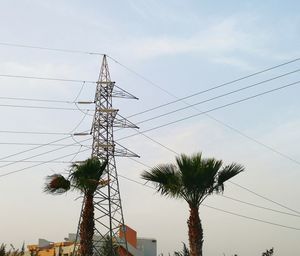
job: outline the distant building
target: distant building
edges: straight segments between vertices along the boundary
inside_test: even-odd
[[[157,243],[156,239],[142,238],[137,238],[137,250],[142,252],[142,255],[145,256],[150,256],[157,255]]]
[[[39,239],[38,244],[34,245],[27,245],[28,251],[25,252],[25,256],[29,256],[33,255],[40,256],[72,256],[74,252],[78,249],[78,242],[76,246],[75,244],[76,234],[69,234],[67,238],[64,239],[67,241],[61,242],[51,242],[44,239]],[[157,256],[157,243],[155,239],[143,238],[137,238],[137,232],[129,227],[125,226],[120,230],[119,235],[120,239],[124,238],[124,234],[126,236],[127,242],[128,251],[131,256]],[[126,256],[126,248],[123,246],[119,246],[118,251],[120,256]],[[94,237],[95,241],[100,241],[100,237]],[[76,247],[74,251],[75,245]]]
[[[137,232],[129,227],[125,225],[125,231],[128,248],[129,253],[134,256],[156,256],[157,254],[157,243],[156,239],[144,238],[138,238],[137,236]],[[119,252],[121,256],[126,255],[126,252],[123,247]],[[124,231],[120,230],[120,238],[124,238]]]
[[[24,256],[32,256],[30,255],[39,256],[72,256],[72,254],[74,250],[74,242],[59,242],[55,243],[48,241],[44,239],[39,239],[38,244],[34,245],[27,245],[28,251],[26,251]]]

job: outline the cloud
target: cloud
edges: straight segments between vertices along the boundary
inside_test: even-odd
[[[224,17],[215,21],[200,19],[184,23],[187,28],[185,32],[180,29],[175,33],[171,28],[166,32],[162,34],[153,34],[151,35],[144,33],[137,35],[131,35],[123,41],[120,46],[118,41],[114,48],[117,49],[118,55],[126,55],[130,54],[130,59],[134,58],[140,61],[146,61],[161,57],[167,57],[187,54],[201,57],[215,63],[233,66],[245,70],[251,70],[258,65],[253,63],[258,59],[278,61],[291,58],[298,54],[293,49],[284,49],[280,46],[273,43],[279,40],[276,31],[271,30],[270,24],[264,22],[263,18],[251,13],[240,13],[232,16]],[[182,24],[174,22],[168,25],[181,27]],[[145,13],[141,13],[140,16],[145,16]],[[290,24],[291,27],[295,27],[295,24]]]
[[[243,33],[239,32],[235,30],[235,22],[227,20],[219,24],[213,26],[204,31],[200,31],[193,34],[192,36],[185,38],[178,36],[169,36],[146,38],[133,42],[132,46],[140,58],[151,58],[166,55],[193,53],[204,54],[212,54],[217,55],[221,53],[230,52],[244,47],[245,43],[247,36]]]
[[[244,70],[250,71],[254,70],[254,66],[252,65],[248,62],[240,58],[234,57],[235,56],[230,56],[228,57],[217,57],[212,59],[213,62],[218,63],[224,64],[232,66],[238,67]]]
[[[140,61],[148,61],[156,58],[187,54],[206,58],[212,62],[221,63],[234,66],[248,70],[252,69],[252,64],[246,61],[249,56],[262,56],[265,52],[264,48],[268,39],[263,32],[254,29],[256,23],[253,19],[245,22],[240,15],[234,17],[228,17],[222,20],[213,23],[205,21],[193,23],[195,27],[192,31],[181,34],[177,33],[175,34],[171,32],[167,34],[150,36],[146,35],[132,36],[121,42],[123,43],[117,47],[113,47],[118,50],[118,55],[130,54],[130,59],[134,58]]]

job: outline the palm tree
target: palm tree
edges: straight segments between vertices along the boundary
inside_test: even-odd
[[[94,225],[95,227],[94,218],[94,202],[93,204],[94,194],[98,187],[106,185],[108,181],[101,180],[101,177],[106,167],[107,162],[101,162],[97,157],[93,157],[88,159],[80,164],[72,164],[70,170],[69,176],[66,178],[60,174],[55,174],[48,176],[45,185],[44,192],[52,194],[62,194],[70,190],[74,190],[78,191],[84,195],[84,203],[82,217],[80,225],[80,249],[81,255],[87,256],[91,256],[93,253],[93,245]]]
[[[183,247],[182,251],[174,252],[174,256],[190,256],[190,254],[189,250],[186,245],[187,244],[183,243]]]
[[[202,256],[203,236],[203,231],[199,215],[199,208],[202,202],[210,195],[214,193],[222,193],[224,190],[224,182],[228,180],[244,170],[244,167],[238,164],[234,163],[224,166],[221,160],[217,160],[213,158],[202,158],[201,152],[190,156],[183,154],[176,158],[176,164],[162,164],[155,167],[148,171],[144,171],[141,176],[144,179],[152,182],[156,185],[157,189],[162,195],[174,198],[182,198],[188,203],[190,211],[190,215],[187,222],[188,226],[188,231],[190,251],[190,256]]]
[[[264,252],[263,251],[262,256],[272,256],[274,252],[274,248],[269,249],[271,250],[266,250],[266,252]]]

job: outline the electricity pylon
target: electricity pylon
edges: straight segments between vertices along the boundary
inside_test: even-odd
[[[107,161],[107,165],[102,179],[108,181],[107,185],[96,190],[94,197],[95,216],[94,217],[95,225],[93,247],[94,245],[94,256],[117,256],[116,246],[123,247],[128,253],[128,245],[126,240],[126,236],[119,237],[120,230],[125,228],[119,186],[115,157],[117,156],[124,157],[139,157],[135,153],[115,142],[113,134],[115,127],[122,128],[139,128],[118,114],[118,109],[114,109],[112,99],[114,97],[122,98],[137,99],[136,97],[115,85],[115,82],[111,81],[106,55],[104,55],[97,84],[94,103],[95,103],[95,112],[92,125],[91,134],[93,139],[92,146],[92,157],[97,157],[103,161]],[[108,255],[101,255],[101,249],[104,245],[108,250]]]

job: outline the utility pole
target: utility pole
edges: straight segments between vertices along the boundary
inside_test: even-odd
[[[94,245],[94,256],[117,256],[116,247],[123,247],[126,251],[128,256],[128,246],[125,234],[121,239],[119,235],[121,228],[124,235],[125,233],[124,218],[123,213],[115,157],[140,157],[136,154],[114,141],[114,128],[139,128],[118,114],[118,109],[114,109],[112,100],[114,97],[132,99],[137,99],[136,97],[115,85],[115,82],[111,81],[106,55],[104,55],[96,88],[95,99],[95,110],[91,132],[93,140],[92,145],[92,157],[97,157],[103,161],[107,161],[107,166],[101,179],[108,180],[108,185],[101,188],[98,188],[94,196],[95,217],[94,217],[95,225],[93,247]],[[109,250],[108,255],[101,255],[100,249],[104,246]]]

